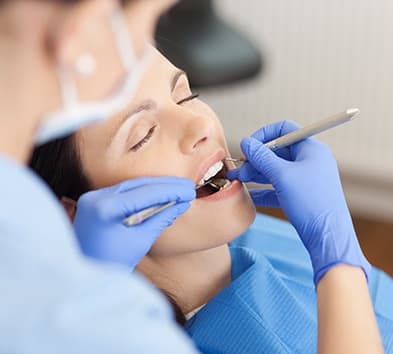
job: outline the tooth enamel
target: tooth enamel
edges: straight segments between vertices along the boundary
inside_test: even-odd
[[[203,178],[199,181],[199,185],[204,183],[206,181],[213,177],[222,169],[224,165],[222,161],[218,161],[218,162],[211,166],[205,174]]]

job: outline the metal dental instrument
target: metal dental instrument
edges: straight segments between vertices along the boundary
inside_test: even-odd
[[[225,160],[230,161],[236,163],[240,163],[245,161],[247,159],[243,158],[238,158],[226,157]]]
[[[350,108],[343,112],[338,113],[322,120],[299,129],[275,139],[264,144],[273,151],[283,148],[298,142],[312,136],[347,122],[351,121],[354,117],[360,110],[356,108]],[[245,158],[234,158],[228,157],[224,160],[231,161],[237,163],[245,161]]]
[[[334,127],[352,120],[355,115],[360,111],[356,108],[350,108],[343,112],[331,116],[318,122],[314,123],[266,143],[264,144],[274,151],[278,149],[283,148]],[[148,208],[147,208],[132,215],[123,220],[123,224],[127,226],[131,226],[139,224],[160,212],[176,204],[177,202],[173,201],[162,205]],[[218,190],[225,186],[224,179],[217,178],[219,179],[212,179],[196,187],[196,190],[206,185],[210,185]],[[225,160],[237,163],[246,161],[244,158],[235,158],[227,157]]]
[[[132,226],[137,225],[141,223],[147,219],[168,208],[176,204],[176,203],[177,202],[173,201],[167,203],[160,206],[150,207],[142,210],[128,217],[123,220],[123,224],[127,226]],[[196,189],[197,190],[202,187],[209,184],[210,185],[218,190],[221,189],[219,188],[221,187],[210,180],[202,184],[197,186]]]
[[[123,220],[123,224],[127,226],[131,226],[140,224],[141,223],[145,220],[158,213],[176,204],[176,203],[177,202],[174,201],[167,203],[160,206],[147,208],[140,211],[130,216]]]

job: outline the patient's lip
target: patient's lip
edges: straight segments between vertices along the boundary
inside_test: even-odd
[[[196,184],[198,184],[205,174],[210,167],[219,161],[223,160],[224,159],[226,155],[225,150],[221,149],[220,150],[216,152],[203,162],[199,170],[199,172],[195,181]]]
[[[196,199],[196,202],[201,202],[199,201],[206,202],[211,202],[218,201],[223,199],[228,198],[237,193],[242,189],[242,184],[241,182],[237,180],[233,180],[229,186],[219,191],[207,196]]]

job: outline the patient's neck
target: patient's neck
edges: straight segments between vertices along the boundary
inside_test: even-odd
[[[222,289],[230,283],[231,279],[231,259],[228,245],[224,245],[216,248],[183,255],[175,257],[164,257],[160,258],[147,256],[141,261],[137,268],[159,288],[165,291],[172,296],[181,309],[184,315],[206,303],[212,298]]]

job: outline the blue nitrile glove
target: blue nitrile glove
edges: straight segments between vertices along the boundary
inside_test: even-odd
[[[83,253],[94,258],[106,261],[123,264],[132,268],[144,257],[163,230],[172,224],[176,218],[185,212],[190,207],[190,201],[195,198],[195,185],[191,180],[175,177],[149,177],[129,180],[120,184],[87,193],[81,196],[77,204],[77,210],[74,222],[74,228]],[[172,201],[178,201],[175,205],[151,217],[138,225],[126,227],[123,223],[123,219],[134,213],[146,208],[166,203]]]
[[[274,190],[251,190],[250,193],[255,204],[259,206],[272,207],[281,207],[297,231],[310,255],[314,271],[314,281],[316,285],[321,278],[329,269],[338,264],[343,263],[363,268],[367,278],[371,269],[370,265],[364,256],[358,242],[343,192],[335,159],[327,146],[312,137],[286,148],[280,149],[275,153],[262,144],[300,128],[296,124],[290,121],[282,121],[262,128],[249,137],[242,140],[241,147],[247,161],[239,168],[228,172],[228,179],[238,179],[244,182],[268,183],[273,185]]]

